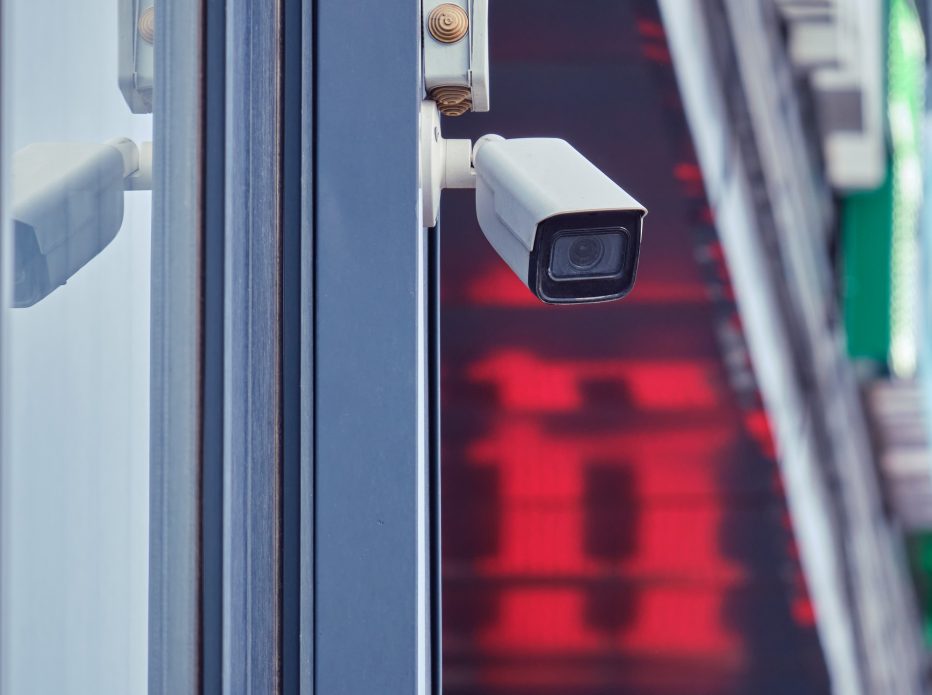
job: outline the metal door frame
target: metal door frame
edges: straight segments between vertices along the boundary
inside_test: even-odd
[[[153,123],[153,167],[150,386],[150,450],[149,691],[154,695],[198,692],[200,645],[203,639],[199,582],[202,544],[199,535],[202,486],[201,419],[204,402],[201,384],[204,355],[202,349],[204,314],[200,304],[205,216],[203,191],[204,117],[203,79],[172,80],[174,74],[200,75],[202,8],[198,3],[165,3],[156,14],[156,99]]]
[[[420,219],[417,134],[420,87],[420,3],[387,4],[372,0],[278,0],[260,9],[248,0],[203,0],[190,4],[164,3],[157,19],[157,80],[155,140],[157,190],[154,205],[152,483],[150,625],[150,692],[159,693],[427,692],[430,679],[430,457],[436,459],[435,420],[437,374],[428,366],[436,324],[427,315],[436,305],[427,236]]]
[[[203,0],[195,3],[163,3],[157,12],[156,51],[155,178],[153,237],[152,401],[150,571],[150,693],[299,692],[299,614],[311,617],[300,597],[300,510],[313,500],[301,496],[301,273],[311,255],[311,226],[303,224],[301,167],[312,135],[302,131],[303,41],[312,46],[309,28],[314,6],[295,0],[279,0],[261,10],[246,0]]]
[[[431,519],[436,521],[429,461],[437,457],[436,332],[436,242],[422,226],[418,172],[418,122],[421,97],[420,3],[330,0],[199,0],[191,3],[157,2],[151,315],[149,691],[153,695],[208,693],[427,693],[431,683],[431,638]]]

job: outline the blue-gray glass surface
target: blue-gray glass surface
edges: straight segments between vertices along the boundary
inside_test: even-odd
[[[152,118],[140,99],[132,111],[126,92],[126,55],[118,50],[120,24],[132,13],[132,35],[151,31],[151,17],[140,16],[150,2],[103,0],[4,0],[2,31],[3,58],[2,117],[4,188],[5,308],[3,312],[4,383],[3,410],[2,684],[4,693],[145,693],[147,653],[150,191],[139,177],[152,135]],[[151,49],[129,54],[131,83],[135,58],[146,63],[135,67],[151,75]]]

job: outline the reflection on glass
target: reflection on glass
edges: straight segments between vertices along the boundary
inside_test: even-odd
[[[3,146],[3,295],[0,331],[3,360],[2,447],[0,601],[0,692],[21,694],[143,694],[147,687],[150,304],[151,162],[154,39],[150,0],[3,0],[2,40],[4,48],[0,124]]]
[[[30,145],[14,154],[12,164],[12,213],[14,229],[14,282],[13,305],[17,307],[31,306],[62,285],[113,240],[123,223],[123,195],[127,187],[139,188],[138,178],[151,178],[140,172],[139,150],[131,140],[122,139],[103,145],[72,143],[39,143]],[[150,168],[144,162],[142,172]]]

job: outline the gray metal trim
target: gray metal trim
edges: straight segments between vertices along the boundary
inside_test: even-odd
[[[314,141],[315,121],[314,2],[301,2],[301,140],[300,183],[301,189],[300,212],[300,343],[300,510],[299,550],[300,554],[299,603],[299,691],[301,695],[314,695],[314,637],[315,557],[314,532],[315,528],[314,511],[315,497],[314,442],[315,431],[314,390],[315,349],[314,272],[315,149]]]
[[[283,0],[282,89],[282,252],[281,256],[282,302],[282,478],[282,694],[297,695],[301,690],[302,652],[301,629],[305,600],[302,596],[302,557],[313,552],[313,546],[302,548],[302,514],[306,516],[313,503],[311,498],[305,503],[307,485],[301,483],[304,469],[312,471],[311,462],[301,458],[305,439],[314,435],[303,431],[302,385],[308,384],[302,377],[304,354],[313,352],[313,335],[304,335],[305,308],[314,298],[302,295],[302,278],[307,273],[305,257],[311,258],[312,229],[302,217],[312,195],[306,184],[302,169],[313,164],[304,150],[313,139],[313,130],[307,126],[304,104],[312,105],[312,84],[305,88],[304,34],[305,3],[300,0]]]
[[[9,213],[10,205],[10,159],[7,155],[9,148],[9,128],[0,124],[0,312],[0,371],[0,413],[7,412],[13,406],[8,386],[10,373],[9,344],[6,311],[5,307],[12,306],[14,273],[12,263],[14,247]],[[0,417],[0,693],[9,693],[11,689],[9,646],[15,637],[8,620],[1,619],[12,599],[9,589],[9,577],[5,566],[8,561],[5,549],[9,548],[13,532],[8,493],[10,481],[8,424],[5,418]],[[0,45],[0,108],[4,108],[9,99],[7,86],[10,75],[10,50],[8,41]],[[0,37],[11,14],[10,3],[0,0]]]
[[[202,54],[204,82],[203,149],[203,205],[204,227],[202,274],[203,352],[202,386],[201,552],[200,557],[201,587],[201,650],[200,677],[202,692],[208,694],[221,693],[223,678],[223,507],[224,398],[225,230],[226,140],[225,136],[226,16],[226,0],[204,0],[205,11]]]
[[[156,109],[154,115],[154,143],[151,312],[150,510],[149,691],[152,695],[179,695],[199,693],[198,670],[200,628],[199,613],[200,388],[201,359],[200,330],[200,249],[202,233],[201,168],[201,98],[200,59],[202,8],[200,3],[161,3],[156,14]]]
[[[225,377],[224,514],[224,693],[277,693],[281,691],[282,465],[281,342],[282,157],[281,138],[282,108],[282,2],[255,3],[250,0],[229,0],[227,11],[227,123]]]
[[[441,316],[441,223],[433,228],[428,230],[428,278],[429,285],[428,308],[428,381],[427,385],[429,404],[429,489],[430,557],[430,606],[431,614],[430,671],[432,695],[441,695],[443,691],[442,596],[443,579],[442,574],[442,522],[441,505],[442,481],[441,352]]]
[[[317,31],[316,174],[316,457],[316,579],[315,600],[316,686],[321,693],[425,693],[429,678],[426,665],[428,623],[426,533],[426,244],[419,218],[418,177],[418,116],[420,97],[419,2],[318,0]]]

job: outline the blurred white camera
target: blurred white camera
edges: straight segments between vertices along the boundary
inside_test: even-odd
[[[12,156],[12,211],[14,239],[14,276],[13,307],[31,306],[62,285],[112,241],[122,225],[124,190],[151,188],[151,144],[143,144],[142,154],[131,140],[120,138],[104,144],[66,143],[38,143],[29,145]]]

